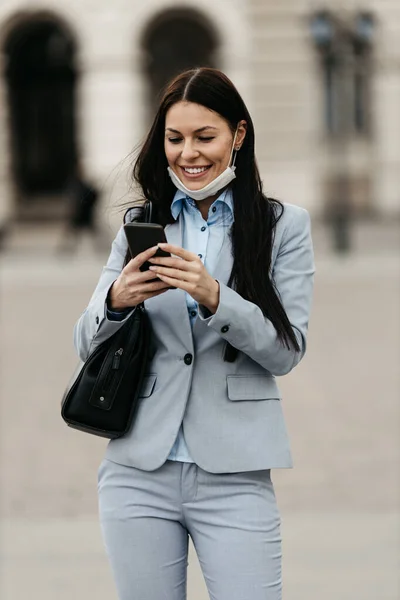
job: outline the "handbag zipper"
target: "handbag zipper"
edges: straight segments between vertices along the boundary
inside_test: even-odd
[[[121,357],[123,353],[123,348],[119,348],[115,353],[113,359],[112,366],[112,370],[117,370],[119,369]]]
[[[120,367],[121,357],[124,351],[123,348],[119,348],[114,354],[111,366],[107,374],[106,379],[103,386],[103,391],[108,391],[116,377],[115,371],[118,371]]]

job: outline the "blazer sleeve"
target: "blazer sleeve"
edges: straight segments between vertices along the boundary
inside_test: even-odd
[[[87,307],[81,315],[74,328],[74,346],[81,360],[85,361],[91,352],[100,344],[111,336],[123,325],[133,312],[133,309],[127,313],[122,320],[113,320],[109,318],[106,301],[109,289],[122,271],[127,248],[123,227],[121,227],[112,245],[111,252],[106,265],[103,269],[98,283]]]
[[[271,321],[265,317],[258,306],[244,299],[235,291],[220,282],[220,300],[217,312],[207,319],[200,313],[200,317],[234,347],[243,352],[274,375],[285,375],[300,362],[306,351],[306,338],[311,307],[314,273],[315,272],[310,219],[308,212],[298,207],[284,231],[272,273],[277,290],[300,347],[300,352],[286,348],[278,338],[277,333]]]

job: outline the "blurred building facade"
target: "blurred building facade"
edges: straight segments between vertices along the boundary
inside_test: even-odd
[[[214,0],[171,2],[167,0],[128,1],[74,0],[62,4],[61,0],[1,0],[0,15],[0,227],[18,218],[61,218],[65,213],[65,183],[77,163],[103,191],[103,203],[128,198],[129,153],[145,136],[160,89],[172,75],[190,66],[209,65],[223,69],[238,87],[248,105],[256,127],[258,161],[267,194],[302,205],[318,216],[324,215],[338,192],[333,184],[341,168],[347,172],[346,200],[357,214],[393,217],[400,214],[400,5],[398,0],[328,1],[323,6],[310,0]],[[347,95],[338,97],[337,76],[329,52],[323,58],[316,44],[313,14],[325,8],[352,31],[358,14],[373,15],[370,44],[364,55],[347,57],[352,73],[345,86]],[[334,134],[342,101],[346,101],[346,138]],[[326,21],[316,25],[319,32],[330,26]]]

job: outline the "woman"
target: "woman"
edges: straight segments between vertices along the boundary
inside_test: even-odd
[[[152,349],[137,415],[130,433],[110,442],[99,470],[99,505],[103,534],[121,600],[185,600],[188,536],[192,538],[212,600],[277,600],[281,598],[281,553],[280,520],[269,470],[292,466],[276,377],[287,373],[304,357],[314,269],[309,216],[305,210],[264,197],[254,154],[254,128],[244,102],[230,80],[218,70],[203,68],[182,73],[168,86],[135,166],[133,175],[143,191],[143,196],[153,201],[169,242],[161,247],[173,256],[155,259],[153,247],[124,265],[127,244],[122,228],[113,243],[111,254],[90,303],[75,327],[75,344],[82,359],[123,324],[137,304],[144,301],[152,326]],[[153,266],[144,273],[138,269],[148,258]]]

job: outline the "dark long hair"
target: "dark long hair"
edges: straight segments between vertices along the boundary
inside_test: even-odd
[[[283,214],[284,206],[278,201],[264,196],[255,157],[255,135],[252,120],[243,100],[231,81],[219,70],[208,68],[199,68],[184,72],[174,79],[165,90],[151,128],[134,165],[133,178],[141,186],[145,198],[152,201],[157,212],[158,221],[164,225],[173,222],[170,208],[176,189],[167,172],[168,165],[164,150],[165,122],[167,112],[174,104],[183,100],[199,104],[217,113],[226,120],[233,134],[242,119],[247,122],[247,132],[236,158],[236,178],[232,184],[234,207],[234,222],[231,235],[234,261],[229,285],[233,285],[241,296],[257,305],[274,326],[279,339],[288,349],[292,348],[299,352],[299,346],[270,274],[272,248],[276,224]]]

